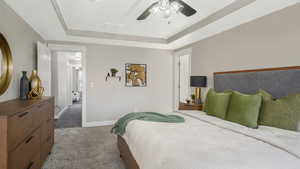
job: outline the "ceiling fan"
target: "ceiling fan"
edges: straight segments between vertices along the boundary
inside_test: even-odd
[[[168,18],[174,13],[179,13],[179,12],[188,17],[189,17],[195,14],[197,11],[182,0],[160,0],[156,2],[155,2],[142,13],[137,19],[138,20],[144,20],[148,18],[151,14],[155,14],[159,12],[161,12],[162,13],[164,18]]]

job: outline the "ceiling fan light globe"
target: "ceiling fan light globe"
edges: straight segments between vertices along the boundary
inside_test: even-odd
[[[183,6],[177,2],[175,0],[173,3],[172,1],[171,7],[173,10],[177,12],[182,10]]]
[[[163,10],[167,10],[170,6],[170,4],[169,0],[160,0],[158,4],[159,4],[160,10],[165,11]]]
[[[193,8],[187,4],[182,0],[158,0],[148,7],[149,8],[136,19],[139,20],[144,20],[151,14],[157,14],[157,13],[164,18],[169,18],[174,14],[178,14],[180,13],[186,16],[187,17],[189,17],[195,14],[197,11]]]
[[[156,14],[160,9],[161,8],[157,5],[155,5],[150,11],[151,13]]]
[[[172,12],[170,9],[168,9],[164,11],[164,13],[163,17],[165,18],[169,18],[171,16]]]

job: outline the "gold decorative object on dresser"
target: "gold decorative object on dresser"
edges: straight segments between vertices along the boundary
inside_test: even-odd
[[[42,83],[38,75],[37,76],[37,71],[35,70],[33,70],[30,79],[29,77],[30,85],[30,89],[29,94],[28,94],[30,99],[39,99],[43,96],[44,90],[43,86],[42,88]]]
[[[18,100],[18,99],[0,103],[0,169],[40,169],[51,151],[54,141],[54,97],[42,97],[41,99],[33,100]]]

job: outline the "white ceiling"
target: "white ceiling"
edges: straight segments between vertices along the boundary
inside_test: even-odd
[[[44,39],[52,41],[61,41],[102,44],[131,46],[152,48],[169,49],[177,49],[242,24],[300,2],[300,0],[258,0],[226,13],[225,8],[239,1],[241,3],[252,0],[184,0],[189,4],[198,10],[197,14],[189,18],[180,14],[172,17],[170,24],[164,19],[158,16],[151,16],[145,21],[136,21],[137,16],[143,12],[154,0],[99,0],[92,2],[96,0],[27,0],[23,1],[17,0],[4,0],[8,5],[39,33]],[[233,8],[229,8],[228,11]]]
[[[104,32],[120,34],[160,38],[166,39],[190,26],[195,23],[221,9],[235,1],[233,0],[186,0],[184,1],[199,11],[191,17],[186,17],[181,14],[172,15],[171,19],[165,19],[159,15],[150,15],[145,21],[137,21],[136,18],[141,14],[152,4],[158,0],[104,0],[100,1],[84,0],[57,0],[62,14],[66,23],[70,29],[94,31],[99,32]],[[167,24],[169,20],[171,24]]]

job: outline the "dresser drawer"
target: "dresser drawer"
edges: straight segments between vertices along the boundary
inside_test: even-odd
[[[34,111],[35,110],[31,109],[26,111],[25,112],[19,113],[11,117],[9,117],[8,122],[8,144],[9,150],[11,150],[17,146],[21,141],[33,131],[33,117]]]
[[[44,122],[41,127],[42,132],[41,133],[41,139],[42,143],[46,142],[48,138],[49,139],[52,135],[52,131],[54,126],[53,127],[54,123],[53,120],[49,120],[51,121]]]
[[[55,107],[54,109],[54,103],[52,99],[51,102],[50,100],[47,104],[46,111],[46,115],[48,122],[50,120],[54,120],[54,111]]]
[[[53,143],[52,142],[52,138],[48,138],[46,142],[42,144],[41,149],[41,161],[45,161],[46,160],[48,156],[51,151]]]
[[[37,107],[33,108],[32,110],[33,126],[34,130],[35,129],[41,126],[43,122],[43,114],[42,109],[41,109]]]
[[[48,121],[53,119],[54,117],[53,113],[54,109],[54,108],[53,104],[49,104],[49,101],[46,102],[40,105],[39,105],[38,109],[39,107],[40,111],[43,115],[42,114],[43,121]]]
[[[38,153],[32,158],[33,159],[29,161],[27,165],[26,165],[24,169],[40,169],[42,166],[41,157],[40,153]]]
[[[40,164],[40,160],[41,140],[41,131],[42,130],[38,129],[36,131],[28,136],[15,150],[9,153],[9,169],[28,169],[25,167],[30,167],[32,168],[39,164]],[[35,162],[35,161],[38,157],[38,162]]]
[[[49,104],[49,101],[46,102],[44,102],[40,104],[33,109],[33,120],[34,118],[33,123],[35,128],[38,127],[43,124],[47,122],[48,122],[53,119],[51,115],[54,113],[52,113],[54,109],[53,107],[52,109],[53,105]]]

